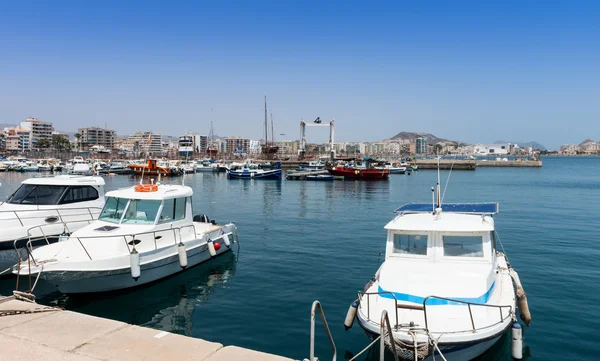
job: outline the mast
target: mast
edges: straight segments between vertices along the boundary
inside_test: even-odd
[[[265,106],[265,111],[264,115],[265,121],[264,119],[265,137],[265,147],[269,146],[268,145],[268,128],[267,109],[267,99],[266,94],[264,98]]]
[[[274,144],[274,133],[273,116],[271,112],[270,116],[271,114],[271,143]]]

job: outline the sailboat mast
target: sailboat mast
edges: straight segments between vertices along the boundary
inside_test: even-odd
[[[266,94],[264,98],[265,104],[265,118],[264,122],[265,132],[265,146],[269,145],[268,144],[268,128],[267,109],[267,99]]]
[[[274,141],[274,133],[273,116],[271,112],[270,116],[271,114],[271,142],[272,144],[276,143]]]

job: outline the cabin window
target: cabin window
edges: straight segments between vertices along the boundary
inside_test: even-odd
[[[78,202],[89,201],[95,200],[99,198],[98,193],[96,189],[90,186],[77,186],[73,187],[70,187],[67,191],[60,204],[65,204]]]
[[[483,257],[483,241],[481,236],[443,236],[444,256],[474,257]]]
[[[394,241],[393,253],[398,254],[427,255],[427,248],[428,236],[426,235],[395,234],[394,235]]]
[[[160,218],[159,223],[171,222],[184,219],[185,217],[186,198],[178,198],[174,199],[169,199],[164,201],[163,207]]]
[[[119,223],[124,212],[126,206],[129,200],[128,199],[112,197],[108,197],[106,201],[105,205],[99,217],[99,220],[114,223]]]
[[[13,204],[25,204],[48,205],[56,205],[67,187],[63,186],[35,185],[28,185],[24,184],[10,197],[7,202]]]
[[[122,223],[135,224],[154,224],[161,202],[160,200],[139,200],[131,199],[129,205],[125,213]]]

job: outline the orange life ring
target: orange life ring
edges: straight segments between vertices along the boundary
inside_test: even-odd
[[[134,187],[134,190],[137,192],[154,192],[158,190],[158,185],[154,184],[139,184]]]

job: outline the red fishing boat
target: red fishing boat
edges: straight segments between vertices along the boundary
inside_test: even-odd
[[[353,167],[340,166],[336,167],[327,169],[330,174],[334,176],[342,176],[346,179],[388,179],[389,175],[389,169],[369,168],[361,168]]]

